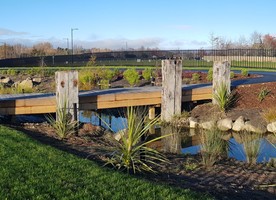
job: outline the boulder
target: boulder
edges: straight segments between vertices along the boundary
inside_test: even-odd
[[[125,135],[127,130],[125,129],[123,129],[119,131],[114,134],[113,135],[114,139],[118,141],[120,141],[123,136]]]
[[[264,133],[267,131],[266,127],[265,127],[261,125],[253,125],[250,121],[246,121],[248,122],[245,122],[245,124],[243,128],[243,130],[251,132],[263,134]]]
[[[33,84],[32,80],[31,80],[27,78],[28,79],[21,81],[23,82],[20,82],[18,86],[24,89],[25,88],[33,88]]]
[[[243,116],[241,116],[237,118],[233,124],[232,129],[234,131],[238,131],[236,132],[243,130],[243,128],[245,124],[245,120]]]
[[[231,118],[224,118],[226,119],[222,119],[217,122],[217,126],[219,130],[223,131],[227,131],[232,129],[233,123]]]
[[[42,78],[36,77],[38,78],[33,78],[32,80],[34,84],[40,84],[42,82]]]
[[[8,77],[1,77],[0,82],[0,83],[7,84],[12,83],[12,80]]]
[[[206,121],[208,122],[203,122],[199,124],[199,127],[204,129],[209,130],[213,128],[214,127],[215,127],[216,122],[214,121]]]
[[[193,129],[198,127],[198,123],[197,119],[193,117],[189,117],[188,119],[189,125],[190,128],[194,128]]]
[[[267,131],[269,132],[276,133],[276,122],[271,122],[273,123],[269,123],[267,126]]]

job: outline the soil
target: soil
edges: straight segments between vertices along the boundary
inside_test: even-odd
[[[158,169],[159,173],[157,175],[151,174],[142,174],[138,176],[153,182],[161,182],[183,188],[187,188],[199,192],[208,193],[218,199],[275,199],[276,195],[276,168],[263,163],[252,165],[247,164],[243,162],[228,158],[222,159],[211,168],[206,168],[201,164],[199,156],[167,154],[170,161],[169,164],[164,165]],[[83,128],[80,134],[73,136],[63,140],[59,140],[55,135],[53,128],[47,123],[23,123],[19,124],[9,124],[9,126],[19,129],[37,140],[41,142],[69,152],[77,155],[81,157],[93,160],[102,164],[110,154],[110,147],[114,146],[114,141],[110,134],[103,132],[99,135],[91,134],[92,127],[90,131],[89,128]],[[199,105],[191,111],[191,115],[201,120],[207,119],[216,112],[220,115],[225,115],[236,118],[242,115],[251,120],[260,123],[265,123],[261,115],[264,110],[272,108],[276,106],[276,82],[268,83],[241,86],[234,89],[239,97],[234,107],[229,110],[224,114],[220,112],[210,104],[205,104]],[[261,100],[257,96],[265,89],[270,92]],[[121,85],[127,85],[121,79],[117,83],[113,83],[113,87],[121,87]],[[151,85],[149,82],[145,82],[139,86]],[[201,77],[206,76],[203,73]],[[50,85],[48,81],[44,81]]]

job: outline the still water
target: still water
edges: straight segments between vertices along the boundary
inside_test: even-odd
[[[86,111],[81,111],[80,114],[80,121],[86,123],[91,123],[95,125],[100,125],[108,129],[110,129],[114,132],[117,132],[122,129],[126,128],[127,123],[126,119],[123,114],[120,113],[115,115],[103,114],[99,114],[94,112]],[[180,147],[178,153],[189,154],[196,154],[200,152],[200,141],[199,134],[193,132],[193,133],[187,131],[183,131],[179,133],[179,137],[174,138],[170,145],[178,146]],[[260,153],[258,157],[257,162],[267,162],[271,158],[276,158],[276,137],[271,134],[261,139]],[[243,145],[238,136],[238,134],[228,134],[229,147],[228,156],[236,159],[242,161],[246,161],[246,156],[243,149]],[[165,138],[167,143],[169,138]]]

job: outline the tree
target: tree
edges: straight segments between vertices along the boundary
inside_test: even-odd
[[[263,36],[263,44],[265,49],[276,49],[276,39],[275,37],[270,35],[271,34],[267,34]]]

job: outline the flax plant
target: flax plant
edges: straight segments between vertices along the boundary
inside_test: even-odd
[[[56,134],[57,135],[59,139],[63,139],[67,137],[68,137],[74,133],[75,133],[76,127],[78,126],[78,122],[73,120],[72,121],[72,117],[68,111],[67,101],[65,99],[63,106],[63,108],[57,109],[56,114],[56,119],[51,115],[46,116],[47,120],[55,130]]]
[[[152,172],[156,172],[153,167],[155,166],[159,166],[163,163],[168,161],[164,155],[156,150],[147,146],[151,143],[161,139],[169,135],[161,136],[147,141],[147,134],[150,128],[156,124],[159,120],[159,117],[157,117],[152,120],[145,120],[145,112],[141,113],[138,109],[140,108],[129,107],[127,110],[127,122],[125,134],[122,134],[122,138],[112,153],[112,157],[108,160],[106,164],[110,164],[119,169],[120,170],[125,170],[129,173],[133,172],[133,173],[145,171]]]
[[[228,87],[226,83],[223,83],[219,85],[215,93],[213,94],[213,98],[220,109],[220,110],[224,112],[232,106],[237,100],[237,95],[228,91]]]

